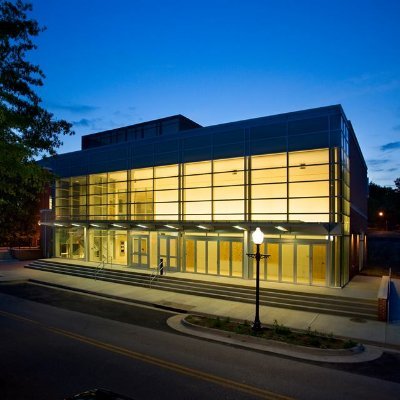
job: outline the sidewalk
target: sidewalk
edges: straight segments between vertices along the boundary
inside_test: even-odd
[[[241,303],[162,291],[148,288],[117,284],[92,279],[88,279],[23,268],[29,262],[23,261],[0,261],[0,283],[33,279],[57,285],[73,288],[77,290],[101,296],[145,304],[157,305],[193,313],[200,313],[216,315],[221,317],[228,316],[234,319],[252,321],[254,317],[255,308],[253,304]],[[263,324],[273,324],[274,320],[290,328],[305,330],[309,329],[348,338],[352,338],[364,344],[372,344],[400,349],[400,321],[395,321],[389,324],[383,322],[370,320],[357,320],[344,317],[278,308],[260,306],[260,319]],[[373,296],[380,282],[379,278],[359,276],[343,289],[333,289],[336,295],[340,293],[345,296],[352,295],[367,298]],[[315,291],[324,289],[323,288],[306,288]]]

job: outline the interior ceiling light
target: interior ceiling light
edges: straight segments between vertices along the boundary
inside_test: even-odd
[[[172,229],[179,229],[175,227],[170,225],[163,225],[166,227]]]
[[[288,230],[285,228],[281,226],[275,226],[276,229],[283,232],[287,232]]]
[[[143,228],[147,229],[147,226],[141,224],[137,224],[137,226]]]
[[[204,226],[200,225],[197,226],[197,227],[204,230],[208,230],[208,228]]]
[[[114,224],[113,222],[112,226],[122,228],[124,227],[122,225]]]
[[[72,223],[71,224],[73,226],[78,227],[82,226],[80,224]]]
[[[240,230],[245,231],[246,229],[240,226],[236,225],[237,226],[233,226],[234,228]]]
[[[54,223],[55,226],[63,226],[63,225],[58,223]]]
[[[97,227],[101,227],[99,225],[95,224],[89,224],[92,226]]]

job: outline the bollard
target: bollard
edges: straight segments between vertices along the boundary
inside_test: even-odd
[[[160,275],[163,275],[163,260],[161,257],[159,265],[160,272]]]

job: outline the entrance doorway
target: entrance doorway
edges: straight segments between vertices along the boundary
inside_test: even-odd
[[[326,286],[327,268],[327,244],[296,244],[297,251],[296,254],[296,283]]]
[[[312,247],[312,284],[317,285],[326,285],[326,278],[327,274],[326,270],[327,265],[326,260],[326,251],[327,245],[315,244]]]
[[[301,242],[293,242],[281,243],[267,242],[260,246],[260,252],[263,254],[269,254],[270,258],[261,260],[260,265],[260,279],[290,283],[294,283],[312,285],[320,285],[325,286],[327,277],[327,245],[324,243],[315,243],[313,244]],[[253,278],[255,278],[255,263],[253,263]]]
[[[185,238],[185,272],[218,275],[233,277],[243,277],[243,242],[241,239],[221,238],[210,238],[190,236]]]
[[[172,236],[163,235],[159,236],[159,240],[158,242],[159,248],[158,250],[159,258],[163,260],[163,267],[165,271],[175,272],[178,271],[178,237]]]
[[[132,237],[132,253],[131,266],[138,268],[149,268],[149,237],[144,235],[136,235]]]

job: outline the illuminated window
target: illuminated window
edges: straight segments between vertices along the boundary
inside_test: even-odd
[[[141,169],[131,170],[131,189],[132,191],[130,195],[131,199],[131,213],[130,218],[133,220],[152,220],[154,211],[153,202],[153,168],[145,168]]]
[[[244,159],[245,158],[242,157],[238,158],[226,159],[218,160],[214,160],[214,173],[231,171],[229,172],[239,171],[243,171],[244,169]]]
[[[286,182],[287,180],[287,169],[285,168],[277,168],[277,169],[255,170],[252,171],[252,184],[267,183],[273,183]]]
[[[179,171],[177,163],[173,165],[162,166],[156,167],[154,169],[154,177],[156,178],[169,177],[174,176],[178,176]]]
[[[282,167],[286,167],[287,165],[287,154],[285,153],[279,153],[277,154],[273,154],[258,156],[252,156],[252,169],[275,168]]]
[[[187,188],[203,187],[207,187],[211,186],[211,174],[207,174],[203,175],[193,175],[185,176],[184,179],[184,187]]]
[[[305,165],[320,164],[329,163],[329,149],[318,149],[316,150],[299,151],[289,152],[289,166],[300,166]]]
[[[185,163],[184,166],[184,173],[185,175],[189,175],[202,174],[211,173],[211,161],[206,161],[204,162]]]
[[[289,168],[289,181],[293,182],[294,181],[310,181],[325,180],[329,180],[329,165],[327,164],[325,165],[311,166],[303,165]]]
[[[290,183],[289,186],[289,197],[310,197],[325,196],[329,196],[329,181],[324,181],[320,182],[312,182]],[[329,212],[328,210],[325,212]]]
[[[262,198],[286,198],[287,194],[287,185],[285,184],[271,184],[267,185],[253,185],[251,189],[251,194],[253,199]]]

